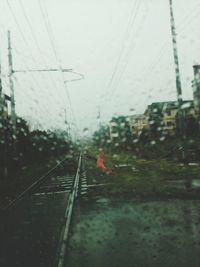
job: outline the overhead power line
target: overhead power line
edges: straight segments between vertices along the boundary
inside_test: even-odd
[[[72,117],[73,120],[76,126],[77,132],[78,130],[78,128],[75,115],[73,109],[70,95],[68,90],[67,85],[65,82],[65,78],[63,74],[61,63],[60,59],[57,53],[55,42],[55,39],[49,16],[47,10],[46,5],[45,7],[45,2],[43,2],[43,7],[41,0],[38,0],[39,4],[39,6],[43,20],[44,22],[48,37],[49,37],[50,43],[54,54],[59,68],[60,68],[61,78],[64,86],[64,90],[66,95],[68,99],[70,109]]]
[[[55,40],[52,28],[50,22],[49,18],[44,1],[43,2],[43,7],[42,4],[41,0],[38,0],[39,4],[39,6],[41,13],[45,26],[50,42],[52,49],[59,66],[61,67],[60,60],[58,56],[57,51],[55,45]]]
[[[139,25],[137,30],[135,36],[134,35],[133,37],[125,55],[125,61],[124,65],[123,65],[121,70],[118,75],[118,80],[115,81],[114,87],[110,94],[110,98],[112,98],[114,94],[118,89],[123,76],[126,70],[131,57],[131,53],[133,53],[133,52],[136,47],[137,42],[135,38],[138,34],[140,31],[140,29],[144,23],[146,18],[146,16],[144,16],[141,20],[141,21],[140,25]],[[135,18],[136,20],[141,3],[140,1],[136,12]]]
[[[19,23],[16,16],[14,11],[9,1],[10,0],[7,0],[8,7],[13,18],[15,22],[20,34],[22,39],[23,39],[24,43],[26,46],[28,51],[31,51],[29,44],[27,41],[27,40]],[[33,56],[31,52],[30,54],[30,58],[31,57],[36,66],[38,66],[38,63]],[[48,84],[47,81],[42,73],[41,72],[41,76],[46,84]],[[35,77],[33,78],[37,84],[38,87],[41,87],[37,80],[35,78]],[[27,70],[31,70],[30,69],[26,64]]]
[[[103,107],[108,104],[108,100],[112,99],[112,97],[114,93],[118,88],[120,82],[126,68],[128,64],[130,52],[133,52],[133,50],[131,50],[132,45],[133,47],[133,41],[134,43],[135,39],[132,39],[132,40],[129,47],[127,51],[126,52],[124,48],[123,54],[124,54],[125,63],[122,67],[121,72],[119,69],[117,77],[115,74],[117,81],[116,79],[114,84],[113,82],[112,84],[109,89],[110,89],[107,96],[107,101],[104,102]],[[131,21],[130,25],[128,22],[128,28],[132,29],[135,23],[138,13],[141,4],[140,0],[139,2],[138,0],[134,6],[135,8],[132,9],[132,12],[134,12],[134,14],[131,14]],[[144,23],[144,20],[142,20],[142,23]],[[134,46],[135,48],[136,44],[136,42]],[[120,61],[118,65],[121,63]]]
[[[146,72],[144,69],[142,72],[145,77],[153,72],[155,66],[159,66],[159,65],[161,62],[161,58],[166,54],[167,50],[167,46],[170,42],[170,40],[168,39],[166,39],[163,44],[162,47],[151,62],[146,69]],[[200,7],[200,4],[199,4],[193,8],[189,13],[189,14],[185,16],[177,26],[177,31],[178,29],[179,34],[184,32],[186,29],[191,23],[193,21],[198,17],[197,15],[199,15],[200,11],[198,8]],[[193,17],[191,19],[191,15],[192,13]],[[196,16],[194,16],[195,14],[197,12]]]
[[[11,14],[15,22],[17,27],[24,42],[29,51],[31,51],[29,44],[27,41],[22,29],[19,23],[18,22],[17,18],[13,9],[9,1],[10,0],[7,0],[7,3]],[[34,63],[37,65],[38,63],[35,59],[31,53],[30,55]]]
[[[142,71],[144,77],[146,78],[146,75],[149,74],[149,70],[151,74],[154,68],[154,67],[161,63],[161,61],[160,59],[165,55],[167,51],[166,46],[167,48],[167,44],[171,41],[167,40],[169,41],[165,41],[162,47],[156,55],[156,56],[146,69],[146,71]],[[198,4],[197,6],[190,11],[188,15],[184,17],[180,23],[178,24],[179,32],[180,33],[184,32],[186,27],[188,27],[191,22],[195,20],[195,19],[194,15],[191,19],[191,14],[195,15],[194,14],[195,11],[196,16],[199,12],[198,8],[200,5]],[[110,99],[113,99],[113,95],[116,91],[118,87],[124,72],[125,72],[126,66],[127,68],[129,58],[127,58],[126,62],[124,65],[122,70],[117,77],[118,77],[118,82],[116,81],[114,85],[113,83],[113,88],[107,96],[107,98],[109,101],[110,103]],[[106,103],[108,104],[108,100]],[[129,50],[131,47],[130,45]]]
[[[18,0],[20,4],[22,10],[25,18],[29,27],[30,31],[32,35],[32,37],[40,54],[41,55],[43,54],[40,47],[39,43],[37,39],[37,37],[35,33],[31,23],[28,15],[27,14],[22,1],[20,0]],[[51,76],[51,72],[50,74],[51,80],[54,85],[55,88],[57,88],[57,85],[52,75]],[[46,63],[43,59],[44,64],[46,69],[48,68]]]
[[[28,51],[30,51],[31,50],[26,38],[20,25],[13,9],[9,1],[10,0],[7,0],[8,7],[11,14],[14,20],[20,34],[22,39],[24,42],[26,46]],[[34,81],[37,85],[37,87],[41,89],[41,93],[43,91],[38,81],[33,75],[33,70],[30,69],[27,65],[26,63],[25,65],[27,69],[26,72],[30,72],[31,75]],[[36,60],[33,56],[34,55],[30,54],[31,57],[36,65],[37,65],[37,61]],[[43,76],[41,72],[40,72],[42,77],[44,81],[46,81],[44,76]],[[62,97],[61,99],[63,99]]]
[[[57,72],[61,70],[59,69],[54,69],[56,68],[52,69],[35,69],[21,70],[14,70],[14,72]],[[72,69],[62,69],[62,72],[72,72]]]
[[[127,26],[127,28],[125,34],[125,35],[122,46],[121,47],[119,55],[116,63],[112,74],[107,87],[109,89],[111,86],[116,75],[121,59],[125,49],[125,45],[126,41],[127,40],[130,33],[132,24],[132,19],[133,21],[135,20],[135,16],[134,11],[136,10],[138,2],[138,0],[135,0],[135,1],[131,10],[131,12]]]

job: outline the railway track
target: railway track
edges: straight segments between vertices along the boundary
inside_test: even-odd
[[[73,173],[63,171],[64,166],[66,159],[59,163],[47,173],[41,177],[31,186],[26,190],[16,199],[6,207],[1,222],[0,258],[0,266],[11,267],[9,266],[21,267],[25,266],[50,267],[64,266],[65,259],[67,248],[67,242],[69,230],[74,205],[80,189],[80,194],[85,195],[86,188],[80,188],[86,184],[86,178],[84,174],[82,153],[80,153],[77,166]],[[62,173],[59,172],[62,166]]]

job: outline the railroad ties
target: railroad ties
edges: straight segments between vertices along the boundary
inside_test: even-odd
[[[86,200],[88,200],[88,187],[86,174],[85,167],[84,157],[82,163],[82,168],[80,183],[80,195],[81,199]]]
[[[56,194],[69,193],[71,192],[74,178],[74,175],[67,175],[65,176],[58,176],[52,177],[38,188],[34,193],[35,196],[44,195],[52,195]]]
[[[56,172],[54,168],[53,173],[49,172],[47,177],[38,179],[39,183],[35,185],[28,190],[7,209],[1,222],[1,227],[0,232],[1,236],[0,245],[0,266],[8,267],[13,266],[18,267],[27,266],[31,267],[33,266],[42,267],[46,266],[50,267],[59,266],[63,266],[65,257],[65,253],[67,242],[67,238],[71,221],[72,212],[76,197],[85,193],[86,177],[81,170],[82,160],[80,155],[77,170],[73,173],[68,173],[60,175],[60,171]]]

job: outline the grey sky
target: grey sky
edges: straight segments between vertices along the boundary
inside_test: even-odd
[[[76,120],[80,128],[89,127],[91,131],[96,128],[97,122],[98,106],[100,106],[102,121],[106,121],[114,114],[130,114],[130,109],[134,108],[136,113],[143,112],[147,104],[155,101],[176,100],[175,79],[170,32],[168,0],[44,0],[0,0],[0,7],[1,12],[0,21],[0,50],[4,75],[7,73],[7,30],[11,29],[12,35],[14,69],[56,67],[61,63],[63,68],[70,68],[85,75],[85,79],[81,81],[67,84],[68,90]],[[25,73],[15,75],[16,108],[18,114],[26,118],[34,125],[40,124],[44,127],[59,127],[64,128],[64,108],[67,108],[67,119],[71,122],[73,118],[69,106],[69,101],[66,90],[63,85],[61,73],[43,74],[35,74]],[[192,64],[200,62],[200,40],[199,36],[200,16],[200,4],[198,0],[174,0],[174,10],[177,28],[181,75],[183,86],[183,97],[192,99],[191,81],[193,77]],[[47,12],[52,29],[55,39],[56,55],[53,49],[45,27],[46,16]],[[22,8],[24,8],[28,19],[37,40],[33,36]],[[4,81],[4,90],[9,92],[6,76]],[[70,74],[64,74],[64,79],[76,78]],[[10,3],[14,16],[9,8],[8,2]],[[45,15],[42,17],[41,9]],[[39,44],[39,50],[35,41]]]

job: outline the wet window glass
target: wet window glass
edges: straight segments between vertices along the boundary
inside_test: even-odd
[[[122,267],[149,267],[200,267],[200,228],[200,49],[199,27],[200,23],[200,0],[83,0],[0,0],[0,266],[5,267]]]

